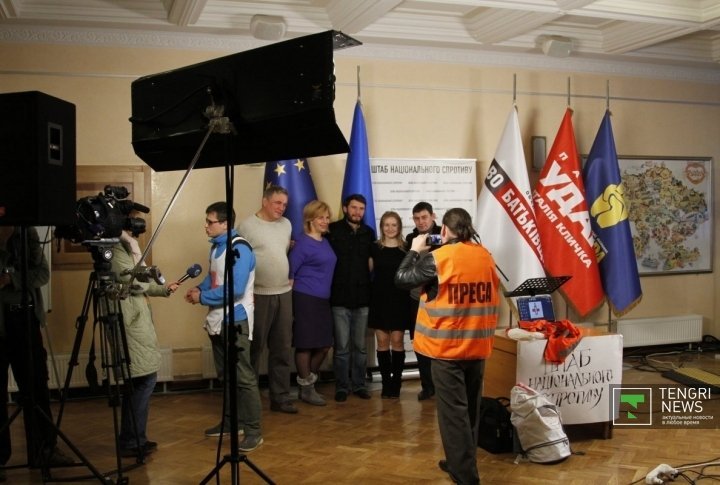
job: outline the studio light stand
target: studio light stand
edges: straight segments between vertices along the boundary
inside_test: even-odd
[[[196,151],[180,187],[193,168],[225,167],[226,206],[231,214],[233,207],[233,165],[272,161],[290,158],[321,156],[348,152],[349,147],[335,120],[333,105],[335,90],[333,50],[360,45],[358,41],[339,32],[327,31],[274,44],[168,72],[141,78],[132,82],[133,122],[133,147],[137,155],[156,171],[180,170],[187,153]],[[237,330],[234,320],[234,282],[231,276],[236,257],[231,244],[232,224],[228,224],[223,307],[227,317],[225,368],[227,377],[224,381],[226,392],[230,392],[230,454],[223,457],[200,484],[208,483],[227,462],[231,465],[232,485],[239,483],[239,463],[244,462],[267,483],[274,483],[243,454],[239,453],[237,403],[237,372],[238,352],[250,350],[236,348]],[[178,195],[179,187],[169,206]]]

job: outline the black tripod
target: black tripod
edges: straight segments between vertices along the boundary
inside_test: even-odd
[[[0,428],[0,433],[8,428],[22,410],[27,421],[26,428],[29,432],[27,445],[29,466],[42,468],[43,481],[52,481],[49,461],[52,455],[55,436],[59,436],[73,452],[92,472],[103,483],[111,483],[97,471],[53,421],[49,413],[49,408],[45,409],[38,403],[35,386],[39,375],[39,369],[34,368],[42,364],[37,359],[37,349],[42,350],[41,338],[37,322],[32,316],[33,304],[30,300],[28,278],[29,269],[28,258],[28,244],[27,227],[21,226],[21,245],[20,256],[21,268],[22,295],[18,310],[23,316],[24,331],[27,335],[27,357],[26,372],[22,379],[26,389],[21,390],[22,400],[22,407],[18,407],[11,417]],[[40,433],[40,426],[44,426],[45,433]],[[48,435],[52,433],[52,440]],[[46,399],[49,403],[49,394]]]
[[[82,243],[89,248],[94,262],[94,270],[90,275],[81,314],[76,319],[76,334],[61,397],[61,402],[57,423],[59,429],[63,417],[64,407],[68,397],[74,367],[79,365],[78,356],[88,318],[89,310],[92,305],[94,317],[93,334],[96,325],[100,323],[101,368],[106,371],[105,388],[109,403],[113,410],[113,424],[117,469],[100,476],[93,469],[93,475],[105,483],[113,483],[107,475],[118,475],[115,483],[124,484],[129,482],[128,478],[123,476],[123,472],[144,464],[144,450],[140,447],[134,413],[131,412],[132,423],[135,430],[137,457],[135,464],[123,467],[120,454],[118,408],[121,398],[121,382],[125,383],[125,393],[133,393],[129,354],[120,302],[126,295],[117,280],[117,275],[111,271],[112,248],[119,239],[104,239],[96,241],[86,241]],[[94,352],[95,339],[93,339],[86,375],[91,389],[98,389]],[[56,481],[68,481],[92,478],[92,476],[83,476],[64,479]]]

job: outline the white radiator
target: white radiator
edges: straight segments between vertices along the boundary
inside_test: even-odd
[[[205,379],[213,379],[217,377],[217,372],[215,367],[213,354],[211,345],[205,345],[202,349],[202,377]]]
[[[160,349],[161,357],[160,369],[158,370],[157,381],[160,382],[171,382],[174,380],[173,367],[173,353],[172,349]]]
[[[617,333],[623,334],[623,348],[684,343],[694,343],[702,341],[703,316],[694,314],[686,315],[629,319],[622,319],[617,321]]]
[[[56,374],[52,366],[52,362],[49,355],[48,360],[49,379],[48,386],[51,389],[63,389],[69,368],[68,365],[72,354],[59,354],[54,356],[55,364]],[[88,361],[88,355],[78,355],[78,360],[79,364],[73,368],[70,383],[70,388],[75,388],[88,387],[86,376],[86,369]],[[174,380],[172,353],[172,349],[159,349],[162,357],[160,368],[158,372],[158,382],[165,382]],[[11,370],[9,371],[8,391],[13,392],[18,391],[17,384]],[[96,356],[95,365],[97,371],[98,379],[102,380],[103,376],[101,370],[100,355]]]

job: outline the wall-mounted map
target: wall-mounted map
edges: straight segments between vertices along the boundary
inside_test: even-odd
[[[629,213],[636,257],[640,274],[667,274],[687,272],[712,272],[713,217],[712,212],[712,160],[708,158],[627,158],[619,157],[619,164],[625,191],[625,199],[629,204]]]

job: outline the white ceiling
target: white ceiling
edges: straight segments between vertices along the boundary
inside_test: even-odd
[[[285,39],[332,29],[343,31],[363,42],[365,49],[392,49],[395,56],[421,51],[439,53],[453,52],[453,56],[470,60],[479,55],[504,56],[509,65],[525,64],[531,67],[558,66],[560,61],[546,57],[542,50],[543,41],[552,36],[566,37],[572,41],[572,54],[562,61],[567,65],[582,63],[587,67],[593,62],[610,63],[709,73],[712,80],[720,79],[720,0],[255,0],[0,0],[0,41],[50,38],[62,41],[95,42],[105,33],[114,32],[116,42],[152,44],[177,45],[166,39],[184,37],[214,39],[215,45],[253,40],[250,31],[251,18],[257,14],[282,16],[287,26]]]

